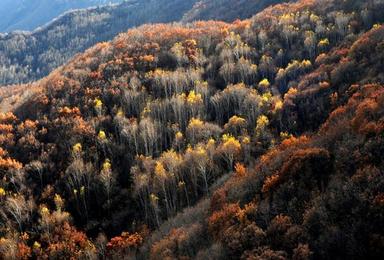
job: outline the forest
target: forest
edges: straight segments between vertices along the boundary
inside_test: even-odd
[[[165,23],[178,21],[191,22],[195,20],[205,20],[214,19],[232,21],[238,18],[247,18],[271,4],[282,2],[282,0],[265,0],[261,1],[245,0],[239,2],[231,0],[210,1],[209,6],[196,0],[129,0],[117,5],[109,5],[71,11],[63,14],[49,23],[30,32],[22,32],[18,31],[0,34],[0,85],[7,85],[31,82],[46,76],[52,71],[65,63],[76,54],[83,51],[99,42],[112,40],[117,34],[125,31],[130,28],[148,23]],[[40,5],[47,9],[51,6],[57,12],[67,5],[81,6],[91,4],[93,1],[75,4],[52,2],[48,5],[40,0]],[[13,10],[12,6],[5,5],[10,1],[6,1],[3,8],[0,2],[0,9]],[[23,14],[12,15],[25,19],[33,19]],[[25,9],[32,9],[33,0],[28,0],[28,4]],[[6,22],[8,16],[0,14]],[[35,16],[41,8],[31,14]],[[211,10],[220,10],[218,12]]]
[[[332,259],[382,259],[384,255],[384,29],[383,0],[300,0],[293,3],[283,3],[267,8],[250,18],[231,22],[213,21],[198,21],[190,23],[150,24],[131,29],[110,41],[98,43],[37,82],[0,88],[0,226],[0,256],[4,259]]]

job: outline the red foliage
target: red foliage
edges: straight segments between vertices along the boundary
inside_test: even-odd
[[[214,212],[209,218],[208,221],[208,229],[211,235],[216,239],[220,239],[222,235],[223,232],[232,225],[235,224],[237,213],[241,211],[241,210],[240,206],[236,203],[237,204],[228,204],[224,206],[222,210]]]
[[[289,158],[283,165],[279,171],[275,174],[267,178],[264,183],[262,190],[264,193],[270,191],[292,176],[302,173],[306,173],[310,170],[314,172],[320,171],[324,169],[325,165],[329,164],[330,155],[328,151],[322,148],[308,148],[304,149],[300,149],[294,152]]]
[[[110,240],[107,245],[107,250],[109,255],[117,256],[121,256],[130,255],[133,253],[135,253],[138,248],[142,245],[143,241],[143,237],[139,234],[138,233],[130,234],[128,232],[124,232],[120,235],[122,236],[115,237]]]
[[[17,258],[21,260],[31,259],[30,258],[32,254],[32,251],[30,247],[23,242],[19,242],[17,245]]]
[[[86,235],[82,232],[77,231],[73,226],[66,222],[61,226],[55,227],[52,237],[47,241],[47,247],[43,250],[39,251],[39,257],[46,259],[50,258],[61,259],[79,259],[83,257],[88,254],[94,253],[94,248],[90,241],[88,240]]]

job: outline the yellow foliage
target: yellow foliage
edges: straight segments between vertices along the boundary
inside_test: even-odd
[[[286,94],[284,95],[284,99],[288,98],[287,97],[296,95],[298,92],[299,91],[295,88],[290,88]]]
[[[156,205],[157,205],[159,199],[155,194],[151,193],[150,196],[150,198],[151,204]]]
[[[226,134],[224,134],[222,138],[223,142],[223,148],[227,150],[235,151],[239,151],[241,149],[241,145],[239,141],[234,137],[230,135]]]
[[[207,156],[207,153],[204,147],[200,146],[198,146],[195,151],[196,151],[196,155],[203,157]]]
[[[41,215],[46,215],[50,213],[48,208],[46,206],[42,206],[40,210]]]
[[[0,197],[2,197],[6,195],[6,191],[2,188],[0,188]]]
[[[78,153],[82,151],[82,147],[81,143],[76,143],[73,147],[72,149],[74,153]]]
[[[212,138],[211,137],[208,141],[207,145],[210,146],[215,145],[216,141]]]
[[[116,114],[116,116],[121,117],[125,116],[124,115],[124,112],[122,108],[119,108]]]
[[[265,93],[262,95],[262,98],[263,102],[267,103],[268,102],[271,100],[272,96],[272,95],[269,91]]]
[[[244,125],[246,124],[246,120],[243,118],[239,116],[235,115],[231,117],[228,122],[224,127],[227,128],[232,125],[234,126],[235,125]]]
[[[289,132],[281,132],[280,134],[280,138],[283,140],[289,139],[289,138],[293,137],[292,134],[287,133]]]
[[[329,45],[330,43],[328,38],[323,38],[325,39],[321,39],[318,44],[319,47],[324,47]]]
[[[292,60],[287,66],[285,70],[285,71],[296,70],[294,69],[300,66],[300,62],[297,60]]]
[[[204,123],[203,121],[197,118],[192,118],[189,123],[189,126],[188,127],[198,128],[203,127]]]
[[[311,14],[310,17],[310,21],[315,23],[320,20],[319,16],[315,15],[316,14]]]
[[[103,105],[103,102],[98,98],[97,97],[94,101],[94,107],[97,109],[101,109]]]
[[[55,204],[58,210],[62,210],[60,209],[62,208],[64,203],[63,200],[59,194],[55,194],[54,199]]]
[[[310,60],[303,60],[301,64],[304,68],[308,68],[308,67],[312,66],[312,64]]]
[[[176,140],[181,140],[183,138],[183,134],[179,131],[178,131],[175,136]]]
[[[312,66],[312,62],[309,60],[303,60],[301,63],[301,65],[305,68],[311,67]]]
[[[283,107],[283,102],[280,100],[279,100],[275,103],[274,108],[274,110],[275,112],[281,110]]]
[[[250,142],[250,138],[247,136],[243,138],[242,141],[243,144],[249,144]]]
[[[228,134],[224,134],[222,137],[222,141],[225,142],[232,136]]]
[[[164,167],[163,163],[159,162],[156,162],[155,169],[155,173],[157,177],[161,179],[165,179],[167,177],[165,168]]]
[[[197,43],[195,39],[190,39],[188,40],[187,40],[189,44],[193,46],[197,46]]]
[[[194,90],[190,91],[187,97],[187,102],[190,104],[195,104],[202,103],[202,98],[201,94],[196,94]]]
[[[181,189],[185,187],[185,185],[186,185],[184,181],[180,181],[178,184],[178,188]]]
[[[98,138],[101,140],[105,140],[106,138],[106,133],[102,130],[100,130],[98,134]]]
[[[35,241],[33,245],[33,248],[38,250],[39,249],[41,248],[41,244],[39,242]]]
[[[80,190],[80,194],[83,195],[84,195],[85,191],[85,187],[83,186],[81,186]]]
[[[106,159],[103,164],[102,166],[102,170],[106,171],[110,170],[112,165],[111,164],[110,160],[108,159]]]
[[[265,128],[269,123],[269,119],[264,115],[260,115],[257,120],[257,124],[256,128],[257,130],[261,130]]]
[[[292,23],[294,18],[294,14],[292,13],[289,13],[281,15],[279,20],[280,20],[281,23],[287,24]]]
[[[270,83],[268,79],[266,78],[263,79],[263,80],[259,82],[259,87],[266,89],[267,88],[270,86]]]

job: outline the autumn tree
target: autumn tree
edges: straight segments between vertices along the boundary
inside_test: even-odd
[[[224,134],[222,137],[222,143],[220,147],[219,148],[221,152],[226,160],[228,164],[228,167],[231,171],[233,169],[233,165],[235,157],[240,154],[241,148],[241,143],[234,137],[230,135]]]

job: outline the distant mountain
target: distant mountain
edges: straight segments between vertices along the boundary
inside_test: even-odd
[[[110,3],[116,3],[124,1],[122,0],[2,0],[0,3],[0,32],[8,32],[16,30],[32,30],[39,26],[43,25],[67,10],[90,7],[90,6],[103,5]]]
[[[213,1],[208,4],[204,1],[190,0],[130,0],[118,5],[111,5],[68,12],[55,19],[50,23],[32,32],[13,32],[8,34],[0,35],[0,85],[4,85],[29,82],[45,76],[54,69],[63,64],[76,53],[83,51],[98,42],[109,40],[119,33],[123,32],[132,27],[147,23],[164,23],[182,20],[186,22],[202,19],[223,19],[229,21],[238,18],[249,18],[252,13],[256,13],[268,5],[279,2],[283,0],[241,1],[228,0],[224,1]],[[0,10],[4,10],[5,3],[12,4],[9,0],[0,5]],[[34,13],[33,17],[40,16]],[[217,8],[220,3],[220,9]]]

